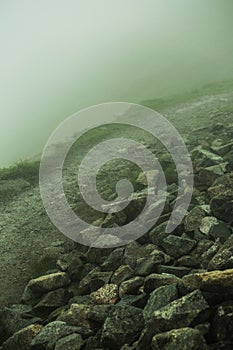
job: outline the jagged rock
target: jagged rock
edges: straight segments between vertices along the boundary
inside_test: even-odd
[[[219,193],[217,196],[212,198],[210,204],[212,212],[217,218],[231,224],[233,223],[233,189],[227,191]]]
[[[230,152],[233,148],[233,142],[230,142],[226,144],[222,144],[216,145],[218,144],[212,144],[211,148],[212,148],[214,152],[221,156],[223,156]]]
[[[71,280],[78,281],[82,278],[82,274],[84,262],[76,251],[72,251],[72,252],[62,255],[58,261],[57,260],[57,265],[62,271],[67,272]]]
[[[149,322],[154,312],[155,311],[161,308],[178,298],[178,287],[176,283],[173,283],[173,284],[162,286],[158,288],[151,293],[143,312],[145,322]]]
[[[186,327],[187,328],[175,329],[168,332],[158,334],[153,337],[152,342],[152,350],[172,350],[170,349],[179,350],[207,350],[208,348],[206,342],[201,334],[198,330]]]
[[[79,328],[75,327],[68,326],[65,322],[58,321],[54,321],[46,325],[40,332],[32,341],[30,350],[52,350],[58,340],[64,337],[74,333],[79,333]]]
[[[206,269],[207,269],[210,262],[219,250],[221,248],[221,244],[218,239],[211,247],[201,255],[201,266]]]
[[[60,315],[57,319],[58,321],[62,321],[66,323],[67,325],[81,327],[89,329],[92,328],[88,319],[88,314],[90,310],[91,306],[90,305],[80,304],[71,304],[70,308],[66,311],[60,314]]]
[[[118,267],[124,263],[124,253],[125,249],[123,248],[118,248],[114,250],[113,250],[101,265],[101,270],[104,271],[113,271],[117,269]]]
[[[222,176],[226,173],[228,164],[227,162],[223,162],[225,163],[215,165],[208,167],[204,168],[200,168],[197,175],[197,180],[200,188],[202,189],[206,189],[211,186],[218,177]]]
[[[188,275],[183,277],[182,280],[185,286],[190,290],[194,290],[198,288],[199,289],[205,291],[221,293],[231,293],[233,287],[233,269],[227,269],[229,270],[221,271],[212,271]]]
[[[232,245],[233,235],[231,235],[228,240],[226,240],[222,247],[221,247],[210,261],[208,265],[208,270],[223,270],[233,268],[233,257],[232,252],[233,254],[233,249]]]
[[[220,341],[233,341],[233,305],[228,303],[228,305],[222,305],[218,307],[215,311],[215,313],[211,329],[210,330],[210,335],[213,340],[217,342]]]
[[[33,317],[32,314],[32,306],[17,304],[12,306],[7,308],[7,307],[0,310],[0,343],[8,338],[21,329],[26,327],[41,320],[37,317]]]
[[[145,306],[147,302],[148,298],[148,294],[144,293],[140,293],[139,295],[124,295],[121,300],[116,304],[119,306],[132,306],[143,309]]]
[[[5,343],[3,343],[2,348],[2,350],[30,350],[32,341],[40,332],[43,328],[43,326],[41,325],[33,325],[35,324],[27,326],[27,327],[22,329],[17,332],[11,337],[7,339]]]
[[[144,285],[144,290],[146,293],[150,293],[151,292],[157,288],[167,285],[175,283],[180,283],[181,281],[181,279],[173,275],[167,274],[151,274],[145,278]]]
[[[184,223],[186,231],[194,231],[194,230],[199,228],[201,224],[202,219],[206,216],[206,213],[202,206],[196,206],[187,214],[184,220]]]
[[[157,273],[162,273],[171,274],[176,276],[180,278],[181,278],[185,275],[191,272],[192,270],[192,268],[181,266],[174,266],[158,265]]]
[[[78,290],[79,295],[82,295],[89,294],[94,291],[95,291],[104,285],[108,283],[112,274],[112,272],[101,272],[99,268],[95,268],[86,275],[80,282]]]
[[[186,267],[193,268],[200,268],[200,263],[199,259],[198,259],[194,256],[189,255],[185,255],[181,257],[176,261],[176,266]]]
[[[130,306],[116,306],[110,314],[106,319],[103,326],[101,338],[101,347],[115,350],[119,349],[126,343],[132,343],[139,335],[144,325],[143,317],[143,313],[141,309]]]
[[[73,295],[73,294],[66,290],[61,288],[56,290],[48,293],[35,305],[33,309],[36,314],[43,315],[47,315],[55,309],[56,309],[67,304],[69,300]]]
[[[72,334],[58,340],[56,343],[55,349],[53,350],[80,350],[82,347],[84,343],[81,335],[79,334]]]
[[[201,222],[200,229],[201,232],[206,235],[216,240],[217,239],[219,238],[220,242],[222,243],[228,239],[231,234],[231,232],[226,223],[219,221],[216,217],[210,216],[208,217],[204,217]]]
[[[194,149],[193,149],[191,153],[192,157],[197,165],[201,167],[207,167],[212,166],[218,164],[220,164],[224,162],[223,158],[216,154],[207,150],[203,149],[202,146],[199,146]]]
[[[139,276],[135,276],[137,277],[132,278],[121,283],[120,287],[119,288],[119,295],[121,299],[125,294],[138,294],[139,288],[143,285],[144,281],[144,278]]]
[[[209,306],[199,290],[195,290],[195,291],[182,297],[182,298],[175,300],[165,306],[154,312],[149,325],[156,332],[153,334],[163,331],[167,331],[176,328],[188,327],[194,323],[200,323],[206,320],[208,316],[207,311],[209,310]]]
[[[114,305],[105,304],[101,305],[94,305],[94,306],[90,308],[90,310],[88,314],[88,320],[94,323],[102,324],[105,320],[109,314],[110,310],[113,310]]]
[[[176,236],[171,234],[163,241],[163,246],[167,254],[174,257],[174,258],[178,258],[189,253],[194,247],[196,245],[196,241],[188,238]]]
[[[118,298],[118,286],[115,284],[107,284],[105,285],[97,290],[97,291],[91,293],[90,296],[94,303],[97,304],[114,304],[117,302]]]
[[[157,249],[156,249],[146,258],[144,258],[138,259],[137,264],[135,271],[135,274],[141,276],[146,276],[154,272],[157,272],[157,268],[158,264],[165,263],[170,263],[172,259],[171,258],[171,257],[162,252]]]
[[[29,289],[34,295],[39,296],[40,296],[45,293],[53,290],[68,286],[70,284],[70,280],[68,274],[64,272],[57,272],[59,273],[54,273],[42,276],[35,279],[30,280],[27,286],[26,285],[26,290]]]
[[[111,283],[118,285],[118,286],[123,282],[133,276],[134,271],[130,266],[126,265],[122,265],[115,271],[111,277]]]

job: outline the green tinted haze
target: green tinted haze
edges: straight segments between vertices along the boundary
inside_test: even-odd
[[[0,137],[0,166],[5,166],[40,152],[54,128],[67,117],[82,108],[98,103],[112,101],[121,101],[138,102],[144,99],[155,98],[184,91],[209,82],[233,78],[233,0],[66,0],[21,0],[0,0],[0,116],[1,120]]]

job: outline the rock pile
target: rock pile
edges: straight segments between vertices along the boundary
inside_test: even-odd
[[[233,343],[233,197],[233,125],[225,127],[221,123],[207,128],[194,131],[187,138],[192,157],[195,174],[195,186],[189,210],[181,225],[171,234],[166,233],[165,229],[178,187],[175,182],[168,186],[169,195],[164,212],[159,221],[145,236],[125,246],[113,249],[104,249],[90,248],[78,245],[63,250],[57,262],[57,269],[29,281],[22,296],[21,303],[4,308],[0,313],[0,324],[1,350],[84,350],[105,349],[138,350],[142,349],[163,350],[175,349],[204,350],[233,349]],[[128,210],[114,219],[106,216],[102,221],[105,226],[117,223],[124,224],[132,213]],[[138,201],[134,200],[133,212],[142,205],[142,193],[146,184],[141,173],[138,179]],[[221,139],[216,139],[216,134],[221,135]]]

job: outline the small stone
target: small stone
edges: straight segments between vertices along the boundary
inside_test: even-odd
[[[181,278],[185,275],[186,275],[192,271],[192,268],[181,266],[173,266],[159,265],[157,271],[158,273],[162,273],[171,274],[176,276],[180,278]]]
[[[92,300],[93,300],[95,304],[114,304],[117,302],[118,298],[118,286],[115,284],[107,284],[105,285],[97,290],[97,291],[91,293],[90,296]]]
[[[101,272],[99,268],[95,268],[86,275],[80,282],[78,290],[78,294],[80,295],[84,295],[89,294],[94,291],[95,291],[104,285],[108,283],[112,274],[112,272]]]
[[[205,211],[202,207],[198,206],[196,206],[187,214],[184,220],[184,222],[185,228],[187,232],[194,231],[195,229],[199,229],[202,219],[206,216],[206,212]]]
[[[36,314],[43,315],[47,315],[55,309],[67,304],[69,300],[73,295],[73,294],[64,289],[57,289],[57,290],[47,293],[34,307],[34,311]]]
[[[88,320],[88,314],[90,310],[90,305],[80,304],[71,304],[70,308],[66,311],[60,314],[60,315],[57,319],[58,321],[62,321],[66,323],[67,325],[80,327],[87,328],[91,328],[90,323]]]
[[[192,158],[198,166],[205,167],[213,166],[214,165],[224,163],[223,158],[216,154],[207,150],[203,149],[202,146],[198,146],[191,152]]]

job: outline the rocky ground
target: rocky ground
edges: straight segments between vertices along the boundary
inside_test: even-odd
[[[185,102],[181,101],[158,107],[183,135],[192,158],[195,178],[195,183],[192,200],[187,214],[182,223],[170,234],[164,231],[177,194],[177,177],[168,157],[149,136],[133,134],[136,139],[142,139],[154,153],[159,153],[168,184],[168,195],[164,211],[156,225],[144,236],[128,245],[113,249],[99,249],[82,246],[67,239],[58,232],[48,220],[40,200],[38,187],[23,179],[0,180],[0,194],[4,199],[1,204],[1,293],[0,330],[1,350],[60,350],[129,349],[176,350],[233,349],[233,230],[233,93],[225,91],[214,95],[199,96]],[[82,157],[82,152],[71,152],[70,162],[64,175],[64,187],[72,207],[92,222],[97,220],[102,226],[123,225],[133,219],[143,208],[146,184],[140,170],[129,164],[126,168],[123,163],[105,168],[100,179],[100,192],[107,198],[113,196],[111,185],[106,189],[105,185],[129,172],[135,189],[135,203],[117,216],[108,215],[100,218],[94,211],[88,211],[81,199],[78,190],[76,195],[68,187],[74,183],[74,166]],[[154,101],[149,101],[148,105],[155,108]],[[111,135],[119,134],[119,130],[114,130]],[[124,131],[127,137],[128,130],[121,130],[121,136]],[[6,201],[6,187],[9,197]],[[85,144],[82,149],[85,154]]]

